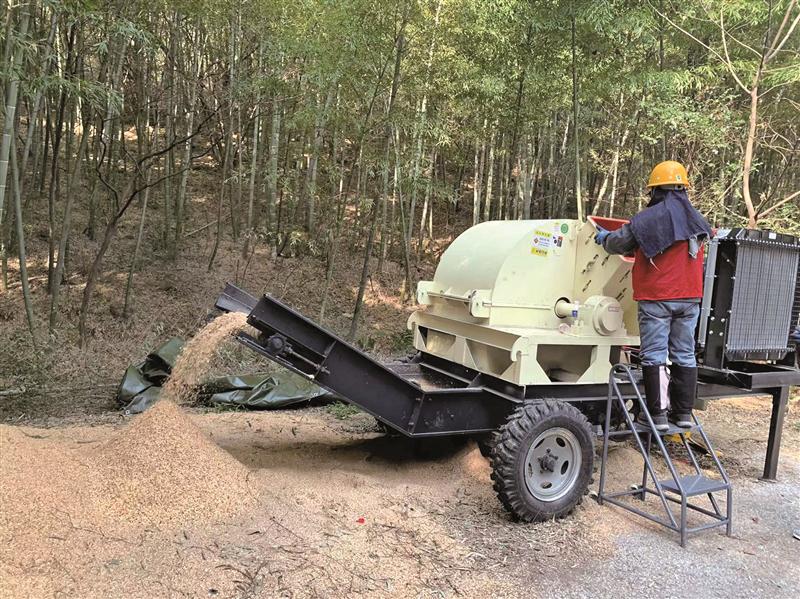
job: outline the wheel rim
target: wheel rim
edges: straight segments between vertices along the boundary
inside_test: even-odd
[[[525,462],[525,480],[528,490],[536,499],[547,502],[556,501],[569,493],[579,475],[582,462],[582,454],[580,444],[574,433],[565,428],[558,427],[547,430],[538,435],[528,450]]]

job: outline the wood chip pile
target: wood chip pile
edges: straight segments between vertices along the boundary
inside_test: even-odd
[[[61,448],[28,436],[22,430],[6,426],[0,427],[0,442],[4,455],[4,466],[0,471],[0,535],[13,534],[46,527],[56,530],[63,526],[98,526],[104,530],[129,529],[133,527],[173,527],[202,520],[216,522],[234,516],[251,503],[247,468],[218,446],[204,433],[172,401],[162,400],[111,439],[98,445],[87,444],[77,449]]]

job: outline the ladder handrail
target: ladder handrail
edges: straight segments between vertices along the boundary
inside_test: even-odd
[[[657,430],[637,384],[634,376],[629,365],[625,364],[617,364],[612,369],[611,379],[613,386],[618,398],[622,403],[624,408],[624,400],[616,380],[613,373],[621,371],[627,375],[628,379],[633,387],[641,410],[643,410],[651,429],[650,434],[655,436],[659,448],[671,473],[673,479],[681,495],[686,495],[680,480],[680,477],[668,455],[667,451],[662,439]],[[638,441],[638,432],[635,430],[635,426],[631,426],[632,430]],[[629,421],[629,416],[626,416]]]
[[[610,396],[612,388],[621,406],[623,414],[641,452],[644,458],[645,466],[650,473],[662,502],[665,511],[673,526],[677,527],[677,523],[667,503],[664,492],[657,475],[647,456],[647,451],[644,446],[627,409],[624,399],[615,376],[617,367],[623,368],[622,373],[627,375],[631,384],[635,391],[640,404],[644,404],[634,377],[630,369],[624,365],[619,364],[612,368],[610,376],[609,393]],[[608,434],[610,427],[610,417],[605,424],[606,429],[605,440],[606,446],[608,441]],[[666,452],[659,435],[655,435],[658,441],[662,452]],[[650,415],[646,412],[649,421],[653,432],[655,431],[655,427]],[[605,467],[605,459],[607,456],[607,446],[605,450],[603,467]],[[683,490],[679,482],[676,481],[682,494],[683,496]]]
[[[727,484],[730,484],[730,480],[713,447],[705,433],[704,429],[697,419],[696,415],[693,414],[694,421],[707,449],[708,449],[718,471],[722,477],[723,481]]]

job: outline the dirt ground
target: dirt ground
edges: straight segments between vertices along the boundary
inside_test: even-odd
[[[478,597],[613,597],[644,593],[671,596],[741,597],[800,597],[800,543],[791,536],[800,525],[800,406],[795,400],[786,423],[778,483],[757,482],[768,426],[769,404],[767,397],[716,401],[704,414],[707,428],[735,482],[735,522],[733,539],[715,531],[692,538],[687,549],[681,549],[675,535],[612,507],[600,506],[589,499],[567,520],[535,525],[514,524],[502,510],[490,487],[489,466],[472,442],[415,443],[378,433],[373,418],[361,413],[340,420],[327,407],[269,412],[209,412],[166,405],[136,418],[108,412],[83,425],[49,419],[45,426],[0,426],[0,506],[0,597],[310,597],[319,596]],[[621,489],[636,481],[640,463],[629,445],[614,446],[609,458],[610,485]],[[132,488],[126,483],[133,475],[140,483]]]

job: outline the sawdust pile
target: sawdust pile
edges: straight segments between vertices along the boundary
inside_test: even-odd
[[[143,526],[169,528],[200,520],[211,522],[223,521],[253,502],[248,469],[221,448],[188,417],[171,399],[183,400],[202,379],[219,347],[232,333],[247,325],[244,314],[226,314],[214,320],[196,335],[183,350],[164,398],[125,428],[104,440],[82,444],[54,443],[38,432],[28,433],[22,428],[0,426],[0,447],[2,451],[0,474],[0,534],[24,533],[29,530],[50,531],[67,527],[92,527],[120,531]]]
[[[357,422],[341,424],[322,409],[297,412],[190,414],[163,400],[125,429],[109,426],[54,430],[0,427],[0,443],[11,450],[0,455],[0,512],[0,579],[8,581],[9,596],[151,597],[156,596],[398,596],[517,596],[513,586],[562,572],[564,557],[590,545],[595,554],[606,553],[594,522],[601,520],[590,504],[569,520],[532,527],[514,525],[500,509],[490,485],[489,466],[472,443],[443,444],[422,458],[411,441],[376,435]]]
[[[130,425],[106,441],[75,446],[41,440],[13,427],[0,427],[3,464],[0,473],[0,536],[26,534],[32,530],[56,535],[70,528],[96,528],[121,534],[144,527],[171,528],[200,520],[213,523],[230,519],[254,501],[248,480],[248,469],[219,447],[171,401],[161,401]]]
[[[232,312],[217,317],[196,334],[183,348],[169,378],[162,391],[162,397],[170,399],[181,404],[191,402],[195,397],[197,387],[208,373],[220,346],[234,334],[247,326],[247,314]]]
[[[0,596],[54,597],[254,596],[437,596],[441,595],[508,596],[470,555],[470,550],[447,525],[448,502],[466,499],[458,490],[476,476],[484,488],[487,468],[476,451],[460,451],[423,464],[402,456],[396,463],[389,440],[361,433],[366,446],[331,428],[330,421],[291,413],[239,414],[189,415],[170,402],[161,401],[124,430],[109,426],[51,430],[0,426],[0,442],[4,449],[0,471],[0,578],[5,584]],[[226,452],[214,445],[202,430],[210,430]],[[375,461],[364,459],[374,451]]]
[[[105,427],[84,429],[77,438],[59,431],[0,426],[0,578],[3,582],[0,597],[149,597],[169,595],[170,576],[194,582],[211,577],[202,558],[186,564],[185,554],[195,551],[187,531],[224,528],[258,504],[255,494],[258,484],[249,483],[249,470],[220,448],[173,403],[163,400],[124,429]]]
[[[161,527],[172,527],[199,520],[218,521],[239,512],[252,502],[248,481],[248,470],[229,454],[217,446],[209,436],[203,432],[170,400],[161,400],[152,408],[136,419],[122,434],[103,445],[94,458],[99,461],[97,469],[103,487],[112,499],[111,510],[117,514],[125,514],[125,520],[130,523],[152,524]]]

